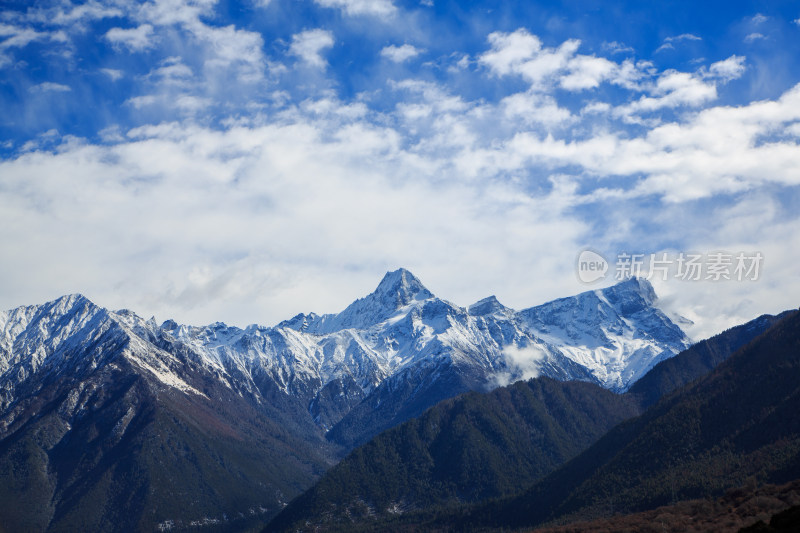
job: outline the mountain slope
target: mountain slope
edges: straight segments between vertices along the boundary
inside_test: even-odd
[[[787,311],[776,316],[763,315],[746,323],[729,329],[708,339],[698,342],[674,357],[659,363],[628,389],[628,394],[639,397],[643,407],[649,407],[668,394],[704,375],[724,361],[731,355],[767,330],[791,312]]]
[[[651,510],[633,514],[608,516],[590,521],[583,521],[566,525],[537,528],[537,533],[591,533],[626,532],[713,533],[795,533],[800,530],[800,479],[781,485],[766,485],[756,486],[752,483],[726,491],[722,497],[715,499],[707,498],[683,501]],[[766,526],[767,521],[774,527]]]
[[[582,518],[604,513],[611,504],[616,511],[630,512],[651,508],[673,500],[715,495],[754,476],[757,481],[780,482],[800,478],[800,369],[800,312],[794,311],[704,377],[658,403],[641,416],[618,426],[583,453],[544,479],[524,494],[502,503],[483,506],[456,520],[460,524],[479,523],[510,527],[529,526],[559,517]]]
[[[541,338],[556,347],[573,361],[589,369],[604,387],[623,392],[658,362],[676,354],[670,347],[678,347],[678,351],[689,346],[688,339],[678,325],[656,306],[657,297],[649,282],[639,278],[631,278],[606,289],[585,292],[575,296],[561,299],[521,311],[518,316]]]
[[[185,351],[201,364],[216,372],[227,385],[258,397],[257,378],[275,382],[286,393],[307,402],[317,424],[328,432],[329,439],[349,449],[364,442],[375,434],[419,414],[441,400],[469,390],[490,390],[496,386],[539,375],[565,380],[595,381],[613,375],[604,385],[624,389],[639,371],[629,366],[630,361],[644,369],[690,345],[687,337],[658,309],[652,287],[645,280],[630,280],[600,291],[591,291],[570,299],[583,303],[571,315],[570,324],[587,335],[559,338],[548,317],[563,318],[563,313],[548,313],[549,304],[517,313],[490,297],[465,309],[436,297],[412,274],[403,268],[386,274],[374,292],[352,304],[340,313],[331,315],[301,314],[272,328],[250,326],[244,330],[216,324],[200,329],[167,322],[159,328],[151,323],[149,336],[165,339],[161,346],[168,352]],[[593,361],[590,368],[583,363]]]
[[[306,487],[347,451],[381,431],[420,414],[439,401],[469,390],[485,390],[534,376],[598,382],[598,375],[619,374],[615,384],[626,387],[626,360],[641,366],[675,354],[689,341],[658,309],[650,285],[643,281],[629,282],[574,298],[583,303],[570,320],[585,336],[560,338],[550,324],[547,313],[517,313],[491,297],[465,309],[435,297],[408,270],[388,272],[375,291],[334,315],[300,315],[273,328],[254,325],[242,329],[219,323],[198,327],[142,319],[130,311],[108,311],[79,295],[0,313],[0,476],[7,486],[0,513],[25,529],[113,529],[123,523],[142,527],[220,520],[225,516],[267,518]],[[183,478],[192,480],[186,488],[175,486]],[[624,359],[634,351],[643,357]],[[595,361],[590,369],[579,361]]]
[[[14,321],[6,320],[6,330],[15,334],[14,341],[3,345],[7,374],[17,379],[5,381],[5,400],[12,399],[0,417],[0,515],[3,526],[12,531],[138,530],[152,531],[160,524],[187,525],[193,521],[218,520],[243,514],[238,523],[264,520],[279,510],[284,502],[301,491],[330,465],[337,452],[324,441],[322,432],[309,420],[303,425],[304,405],[285,400],[262,407],[245,399],[182,354],[170,354],[145,341],[131,329],[131,316],[109,313],[80,296],[70,296],[40,307],[21,310]]]
[[[489,394],[470,393],[442,402],[419,417],[381,434],[353,452],[327,473],[314,488],[292,502],[268,527],[272,531],[295,530],[301,527],[312,531],[318,524],[327,528],[352,527],[354,522],[386,519],[401,512],[440,505],[477,501],[517,492],[581,451],[617,423],[638,413],[636,403],[628,397],[617,395],[591,383],[555,381],[549,378],[537,378],[495,390]]]
[[[419,417],[377,436],[366,445],[356,450],[323,477],[317,485],[293,502],[271,525],[276,531],[308,522],[325,529],[378,527],[376,522],[395,517],[400,512],[429,511],[438,507],[496,497],[521,489],[584,449],[615,423],[641,412],[660,397],[702,375],[781,319],[765,315],[693,346],[653,368],[624,395],[613,395],[589,383],[561,382],[540,378],[493,391],[487,395],[469,394],[439,404]],[[489,298],[478,306],[491,309],[503,309],[495,299]],[[458,444],[449,447],[436,446],[445,437]]]
[[[656,296],[646,280],[629,280],[603,290],[593,291],[519,312],[505,307],[492,296],[464,309],[434,297],[422,299],[430,294],[411,274],[401,270],[387,275],[379,287],[392,287],[391,297],[379,296],[380,290],[351,306],[341,314],[327,319],[297,319],[307,331],[316,331],[333,323],[352,323],[364,307],[382,309],[378,316],[392,316],[360,334],[365,343],[381,353],[390,353],[387,362],[395,368],[388,377],[371,391],[366,391],[363,400],[330,429],[329,439],[347,448],[355,447],[382,431],[420,414],[441,400],[469,390],[490,390],[499,385],[540,375],[562,380],[592,381],[617,390],[626,389],[633,380],[659,361],[675,355],[690,344],[689,339],[656,305]]]
[[[445,360],[441,361],[426,361],[397,373],[386,380],[336,424],[327,435],[329,440],[347,448],[353,448],[366,442],[375,435],[421,414],[441,401],[471,390],[488,391],[496,386],[496,374],[488,374],[480,368],[463,365],[459,361]],[[566,358],[555,355],[536,369],[543,375],[564,381],[571,380],[594,381],[590,372]]]

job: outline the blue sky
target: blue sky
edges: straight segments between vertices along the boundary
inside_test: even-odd
[[[385,271],[407,266],[436,294],[463,306],[494,292],[507,306],[522,308],[587,289],[575,275],[575,259],[589,247],[612,259],[619,253],[762,253],[764,260],[758,281],[653,280],[665,306],[696,321],[696,337],[753,317],[798,306],[800,247],[800,6],[795,2],[471,2],[367,0],[155,0],[62,2],[4,2],[0,25],[0,308],[35,303],[77,291],[105,306],[197,324],[215,321],[272,324],[302,311],[334,312],[373,289]]]

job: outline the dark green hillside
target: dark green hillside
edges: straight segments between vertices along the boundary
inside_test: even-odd
[[[394,379],[380,384],[368,398],[354,406],[326,435],[328,440],[349,450],[363,444],[381,432],[394,427],[409,419],[419,416],[427,409],[446,399],[452,398],[475,388],[475,383],[471,384],[460,371],[449,364],[442,364],[422,369],[416,368],[405,371]]]
[[[523,494],[505,501],[476,507],[466,514],[441,520],[451,525],[483,524],[498,527],[531,526],[555,519],[591,518],[610,512],[632,512],[651,508],[676,500],[717,495],[750,479],[756,482],[782,482],[800,477],[800,316],[800,312],[792,312],[762,335],[732,356],[708,375],[658,403],[641,416],[621,424],[580,455],[539,482]]]
[[[789,313],[785,313],[778,318],[766,315],[701,342],[655,367],[634,386],[619,405],[607,404],[614,395],[585,383],[562,383],[547,379],[538,379],[497,390],[487,395],[472,393],[443,402],[421,416],[384,433],[357,450],[323,477],[317,486],[293,502],[270,526],[274,530],[307,524],[335,530],[340,529],[382,527],[386,530],[415,522],[413,517],[433,516],[442,511],[446,517],[453,506],[495,498],[521,490],[583,450],[615,423],[654,403],[661,397],[705,374]]]
[[[620,421],[637,413],[635,402],[589,383],[561,382],[547,378],[538,378],[496,390],[488,394],[470,393],[442,402],[419,417],[383,433],[352,453],[324,476],[315,487],[293,502],[270,526],[271,531],[286,529],[297,520],[346,525],[368,516],[379,519],[416,509],[483,500],[517,492],[578,453]]]
[[[638,396],[645,408],[654,404],[661,398],[696,379],[708,373],[736,351],[757,337],[787,315],[789,311],[776,316],[764,315],[744,324],[729,329],[708,339],[699,342],[675,356],[661,362],[628,389],[628,394]]]
[[[377,527],[376,519],[396,518],[385,527],[389,530],[402,522],[401,515],[434,513],[452,506],[497,497],[524,489],[530,483],[551,471],[584,449],[613,425],[636,412],[635,406],[649,406],[662,396],[705,374],[778,321],[780,317],[766,315],[699,343],[655,367],[621,399],[587,383],[562,383],[547,379],[539,379],[497,390],[487,395],[472,393],[443,402],[420,417],[381,434],[356,451],[322,478],[318,485],[292,503],[271,526],[276,530],[305,522],[330,528]]]

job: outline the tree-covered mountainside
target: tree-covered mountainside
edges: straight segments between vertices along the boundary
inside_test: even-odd
[[[732,354],[771,327],[790,312],[787,311],[778,315],[763,315],[746,323],[729,329],[708,339],[699,342],[672,358],[667,359],[659,363],[629,388],[628,393],[639,397],[643,407],[647,408],[669,393],[704,375],[728,358]]]
[[[284,503],[305,488],[328,467],[334,454],[319,434],[315,438],[312,425],[305,433],[285,429],[295,409],[284,404],[285,419],[255,408],[232,392],[223,389],[205,390],[218,401],[159,387],[138,373],[123,359],[90,374],[76,386],[67,377],[45,386],[32,404],[20,413],[0,445],[0,517],[6,531],[154,531],[160,526],[188,527],[192,522],[220,523],[237,528],[250,523],[262,524],[278,511]]]
[[[800,477],[800,316],[799,311],[787,315],[762,335],[734,354],[710,373],[656,404],[641,416],[622,423],[581,454],[516,497],[475,507],[466,512],[439,519],[450,526],[482,525],[496,527],[527,527],[553,520],[589,518],[606,513],[610,507],[619,512],[630,512],[653,508],[671,501],[716,495],[751,478],[758,482],[782,482]]]
[[[397,524],[396,517],[403,514],[433,512],[455,505],[498,497],[521,490],[584,449],[615,423],[640,412],[664,395],[703,375],[778,321],[779,317],[766,315],[712,337],[657,365],[625,394],[616,398],[605,391],[586,383],[564,383],[542,378],[500,389],[486,395],[472,393],[441,403],[421,416],[380,435],[353,453],[325,475],[315,487],[293,502],[270,526],[275,531],[310,524],[327,528],[379,527],[378,522],[389,520],[388,531]]]
[[[636,414],[637,406],[632,398],[615,394],[597,385],[581,382],[561,382],[548,378],[538,378],[499,389],[487,394],[470,393],[442,402],[419,417],[381,434],[353,452],[324,476],[316,486],[294,501],[270,526],[270,530],[292,529],[295,521],[346,526],[360,518],[381,519],[412,510],[434,506],[478,501],[518,492],[578,453],[619,422]]]
[[[772,532],[795,533],[800,530],[800,479],[781,485],[769,484],[758,486],[753,482],[728,490],[722,497],[687,500],[634,514],[612,514],[613,509],[609,508],[608,516],[598,519],[536,529],[536,533],[599,533],[622,532],[652,533],[768,533]]]

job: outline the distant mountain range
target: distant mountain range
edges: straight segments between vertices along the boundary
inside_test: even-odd
[[[335,315],[299,315],[274,327],[252,326],[242,329],[218,323],[201,328],[146,320],[129,311],[107,311],[78,294],[0,314],[0,517],[11,530],[119,529],[123,523],[142,530],[262,523],[307,487],[349,450],[385,430],[420,414],[438,402],[470,390],[481,391],[535,376],[591,383],[622,392],[656,364],[675,355],[691,343],[678,324],[659,309],[653,289],[645,280],[631,279],[614,286],[516,312],[490,297],[464,309],[434,296],[408,270],[388,272],[375,291]]]

